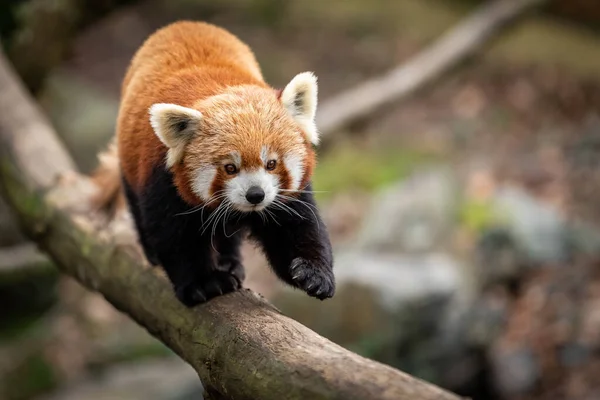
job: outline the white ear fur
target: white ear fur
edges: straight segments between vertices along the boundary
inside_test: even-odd
[[[158,103],[151,106],[149,110],[150,116],[150,123],[155,133],[164,145],[168,147],[166,164],[169,168],[179,162],[183,156],[185,146],[197,131],[199,127],[203,117],[201,112],[193,109],[173,104]]]
[[[290,114],[304,130],[308,136],[309,140],[316,145],[319,143],[319,134],[315,122],[315,117],[317,105],[317,100],[318,88],[316,76],[311,72],[304,72],[295,76],[287,85],[282,92],[281,97],[282,104],[284,105]]]

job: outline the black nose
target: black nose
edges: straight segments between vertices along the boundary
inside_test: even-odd
[[[248,189],[248,190],[246,194],[246,200],[252,204],[258,204],[264,199],[265,195],[263,189],[257,186],[253,186]]]

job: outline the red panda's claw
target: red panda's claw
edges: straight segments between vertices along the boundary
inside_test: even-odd
[[[292,261],[290,268],[292,276],[292,280],[295,286],[304,291],[310,296],[315,297],[321,300],[333,297],[335,290],[335,281],[331,266],[325,262],[315,261],[311,261],[298,257]]]
[[[187,283],[175,288],[176,295],[182,303],[189,307],[204,303],[214,298],[234,291],[240,288],[241,284],[237,277],[226,271],[214,271],[212,274]]]

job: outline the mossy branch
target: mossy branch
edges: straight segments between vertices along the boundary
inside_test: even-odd
[[[220,297],[193,309],[186,308],[177,301],[167,280],[154,269],[150,269],[132,248],[116,244],[90,215],[80,212],[91,189],[89,180],[77,174],[72,161],[4,58],[0,52],[0,162],[0,183],[24,230],[51,257],[62,272],[73,277],[90,289],[99,292],[117,308],[127,314],[173,350],[195,369],[208,392],[213,398],[278,400],[285,399],[373,399],[450,400],[458,397],[385,365],[366,359],[331,342],[282,314],[252,291],[246,290]]]

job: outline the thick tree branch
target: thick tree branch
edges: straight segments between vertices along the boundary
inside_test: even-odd
[[[547,0],[494,0],[486,3],[455,27],[420,53],[384,75],[362,83],[327,100],[320,106],[317,117],[317,126],[324,135],[334,132],[356,121],[363,119],[389,103],[402,99],[445,73],[467,57],[483,47],[498,31],[533,7],[547,2]]]
[[[0,53],[0,148],[0,181],[10,203],[18,215],[24,229],[53,259],[63,272],[74,277],[85,286],[101,293],[116,307],[129,315],[193,366],[206,388],[220,397],[235,399],[345,399],[409,399],[414,400],[437,399],[457,399],[453,395],[399,371],[349,352],[282,314],[251,291],[241,291],[215,299],[204,305],[189,310],[176,300],[166,279],[150,268],[127,247],[114,244],[106,233],[98,229],[92,217],[68,211],[65,205],[80,205],[86,202],[79,198],[89,186],[89,180],[75,175],[73,163],[48,125]],[[76,177],[66,184],[65,176]]]
[[[67,53],[78,31],[120,6],[131,2],[131,0],[66,0],[58,1],[36,0],[28,0],[18,5],[17,18],[17,28],[15,32],[10,32],[7,42],[7,53],[26,84],[32,92],[37,92],[42,86],[48,72],[62,61]],[[0,12],[9,13],[10,6],[1,7]]]

